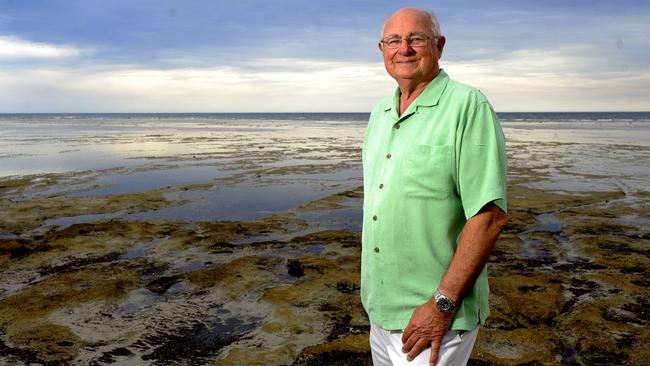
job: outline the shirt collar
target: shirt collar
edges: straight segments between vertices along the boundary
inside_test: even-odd
[[[422,93],[415,99],[414,103],[416,107],[429,107],[437,105],[440,98],[449,80],[447,73],[441,68],[439,74],[427,85]],[[399,86],[395,91],[392,98],[388,100],[384,107],[384,111],[388,111],[392,109],[396,112],[398,110],[397,106],[399,102],[400,93]]]

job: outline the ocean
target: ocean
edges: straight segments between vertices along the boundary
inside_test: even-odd
[[[333,194],[362,186],[360,149],[369,113],[47,113],[43,114],[0,114],[0,182],[5,181],[0,197],[16,202],[55,197],[104,197],[164,190],[164,197],[179,203],[165,208],[68,216],[64,213],[44,221],[43,226],[63,228],[76,223],[115,218],[137,220],[160,219],[197,220],[253,219],[284,211]],[[506,137],[510,167],[532,169],[547,174],[543,180],[527,182],[528,186],[569,194],[621,191],[633,197],[636,192],[644,192],[650,179],[650,112],[518,112],[498,114]],[[345,219],[354,230],[360,230],[360,206],[345,214]]]
[[[193,202],[161,211],[133,214],[134,218],[250,219],[273,212],[278,212],[311,200],[361,185],[360,148],[369,113],[102,113],[90,114],[57,113],[53,114],[0,114],[0,179],[56,180],[57,184],[33,184],[28,188],[5,191],[5,197],[16,201],[56,195],[91,196],[124,194],[181,186],[209,185],[206,189],[175,194]],[[646,149],[650,144],[650,112],[589,112],[585,113],[499,113],[509,146],[527,144],[528,148],[510,156],[511,164],[525,166],[546,161],[555,178],[538,184],[563,190],[600,189],[643,189],[648,179],[647,159],[632,146]],[[589,182],[574,182],[569,173],[556,171],[552,167],[568,164],[579,174],[593,174],[594,180]],[[66,224],[77,222],[64,218]]]
[[[274,112],[276,113],[0,113],[0,120],[14,119],[27,120],[52,119],[167,119],[171,118],[178,119],[205,119],[228,120],[279,120],[348,121],[354,121],[367,122],[370,113],[359,112],[355,113],[301,113],[297,112],[287,113]],[[545,121],[573,122],[578,121],[593,121],[646,122],[650,121],[650,112],[502,112],[497,114],[502,121],[530,121],[534,122]]]

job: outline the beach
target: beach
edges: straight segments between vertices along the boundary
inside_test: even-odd
[[[230,115],[10,115],[0,117],[0,365],[371,365],[368,340],[369,322],[359,300],[359,283],[362,200],[361,147],[367,114]],[[508,146],[509,222],[488,262],[491,314],[481,331],[469,365],[647,365],[650,361],[649,305],[650,231],[650,115],[511,114],[501,118]]]

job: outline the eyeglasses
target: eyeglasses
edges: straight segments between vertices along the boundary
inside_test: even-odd
[[[425,46],[426,42],[431,39],[438,39],[423,35],[412,35],[407,38],[401,38],[395,37],[385,38],[381,40],[382,44],[389,48],[397,48],[402,44],[402,40],[406,40],[407,44],[412,47],[420,47]]]

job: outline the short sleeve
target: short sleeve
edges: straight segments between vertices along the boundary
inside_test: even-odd
[[[494,202],[502,211],[507,212],[507,160],[505,146],[505,138],[496,114],[488,102],[483,100],[467,113],[467,120],[460,124],[457,133],[456,150],[457,190],[461,200],[466,219],[470,218],[478,213],[487,203]]]

